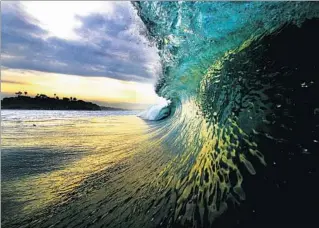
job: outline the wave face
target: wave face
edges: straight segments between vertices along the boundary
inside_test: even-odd
[[[319,29],[318,14],[318,4],[306,2],[133,2],[135,8],[148,29],[150,39],[157,44],[163,65],[163,74],[156,86],[156,92],[161,96],[172,101],[173,112],[167,120],[159,124],[157,132],[162,144],[167,145],[174,157],[166,166],[159,177],[159,190],[164,197],[156,204],[168,206],[149,210],[157,216],[158,225],[169,226],[179,225],[186,226],[209,226],[233,204],[238,205],[246,198],[245,192],[252,192],[253,186],[243,187],[244,177],[248,179],[246,184],[252,183],[248,177],[266,169],[267,163],[276,164],[274,159],[288,159],[288,154],[319,149],[313,141],[319,134],[318,130],[315,126],[319,123],[316,106],[316,99],[310,101],[308,97],[319,97],[319,83],[318,79],[319,67],[315,57],[319,50],[318,45],[319,36],[315,31]]]

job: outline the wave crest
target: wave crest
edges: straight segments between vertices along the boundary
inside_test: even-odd
[[[168,100],[163,100],[163,101],[157,104],[153,105],[146,110],[138,114],[139,117],[146,120],[150,120],[154,121],[163,119],[170,115],[170,110],[169,106],[171,102]]]

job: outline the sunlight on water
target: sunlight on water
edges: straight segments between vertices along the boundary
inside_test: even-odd
[[[106,172],[115,173],[123,167],[127,158],[132,156],[148,142],[150,135],[146,134],[149,128],[143,120],[133,115],[91,116],[91,112],[84,116],[75,116],[67,117],[62,115],[63,119],[43,118],[43,112],[39,111],[28,112],[30,116],[38,112],[39,117],[32,118],[22,111],[15,111],[21,118],[5,120],[6,112],[4,110],[2,142],[3,175],[6,180],[2,187],[4,193],[3,200],[5,204],[16,200],[18,207],[13,206],[12,210],[19,210],[24,215],[39,211],[52,204],[63,204],[81,195],[91,191],[107,178],[110,174],[101,175],[91,183],[86,183],[86,179],[104,171]],[[11,160],[16,156],[24,156],[23,160],[19,161]],[[47,164],[44,171],[36,170],[38,166]],[[17,169],[5,170],[7,161],[13,169],[16,165]],[[51,164],[47,159],[56,159],[58,164]],[[23,168],[21,163],[27,163],[30,167]],[[16,177],[6,179],[6,175]],[[63,161],[63,159],[71,157],[68,161]],[[19,176],[21,170],[25,175]],[[8,208],[7,213],[11,213]],[[18,212],[16,216],[21,216]]]
[[[295,193],[313,191],[305,188],[305,179],[299,172],[300,168],[317,165],[315,154],[318,150],[319,121],[317,96],[319,98],[318,63],[316,56],[319,50],[317,29],[319,24],[318,4],[296,2],[241,2],[237,3],[209,2],[135,2],[134,5],[148,29],[150,38],[157,44],[163,63],[163,75],[156,86],[156,92],[170,101],[169,105],[154,107],[147,116],[155,117],[160,114],[163,119],[156,121],[143,120],[137,117],[134,112],[106,112],[10,111],[4,112],[2,130],[2,206],[7,209],[3,214],[3,224],[9,227],[203,227],[210,227],[232,208],[239,209],[251,197],[248,205],[259,206],[267,217],[286,193],[279,188],[288,180],[293,183],[288,189],[293,193],[284,200],[295,203]],[[232,224],[242,225],[230,214],[223,222],[230,218]],[[268,194],[268,190],[275,192],[272,187],[276,183],[276,194]],[[284,164],[281,169],[277,169],[277,160]],[[290,209],[285,201],[280,208]],[[304,205],[302,196],[297,205]]]
[[[75,120],[80,123],[70,123],[66,126],[61,125],[50,127],[43,132],[43,138],[39,134],[39,129],[42,126],[37,126],[37,130],[32,129],[33,133],[36,138],[31,139],[32,133],[27,130],[22,133],[30,136],[24,141],[20,141],[18,146],[25,147],[31,147],[35,149],[39,149],[49,147],[53,150],[61,152],[67,148],[71,149],[75,153],[84,149],[83,154],[78,157],[76,161],[70,163],[52,172],[24,178],[16,183],[11,183],[12,187],[16,190],[15,194],[21,194],[23,192],[28,192],[26,198],[18,199],[24,202],[31,202],[24,209],[31,213],[31,209],[38,209],[45,206],[53,201],[58,201],[62,197],[73,191],[77,187],[81,184],[83,180],[89,176],[108,168],[113,164],[116,164],[125,158],[134,154],[134,148],[132,149],[131,145],[135,144],[137,145],[147,138],[145,134],[146,125],[143,121],[134,116],[124,116],[111,119],[107,118],[102,118],[98,121],[94,119],[84,121],[87,123],[81,123],[83,120]],[[123,142],[121,137],[125,137],[125,142]],[[55,134],[50,135],[48,130]],[[73,138],[73,142],[67,138]],[[66,153],[73,153],[71,151]]]

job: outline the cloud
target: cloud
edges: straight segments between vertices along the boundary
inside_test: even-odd
[[[20,85],[27,85],[31,83],[25,82],[21,82],[9,80],[1,80],[1,83],[15,84]]]
[[[46,11],[52,18],[52,13],[48,13],[51,8],[56,18],[60,16],[53,6],[49,7],[37,8],[41,13],[32,14],[33,10],[27,7],[26,3],[14,3],[1,3],[2,9],[2,53],[2,66],[17,69],[35,70],[39,71],[86,76],[109,77],[124,80],[133,81],[154,82],[160,72],[160,65],[157,50],[146,38],[143,34],[145,30],[144,26],[136,14],[135,10],[129,2],[105,2],[106,7],[92,7],[85,12],[83,4],[77,11],[71,7],[81,3],[77,2],[66,3],[62,14],[74,23],[65,27],[63,32],[59,33],[57,28],[52,19],[44,20]],[[63,34],[70,34],[70,28],[76,37],[63,37]],[[69,8],[70,15],[66,14]],[[59,22],[62,26],[64,22]],[[70,19],[71,14],[74,18]]]

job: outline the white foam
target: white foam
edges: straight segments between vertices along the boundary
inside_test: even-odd
[[[153,105],[146,110],[138,114],[139,117],[143,119],[150,120],[157,120],[161,119],[168,115],[168,111],[163,113],[164,112],[160,112],[164,109],[171,103],[169,100],[162,99],[160,102],[154,105]]]

